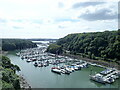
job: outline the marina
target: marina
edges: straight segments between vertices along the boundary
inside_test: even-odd
[[[90,75],[90,79],[100,83],[106,84],[107,83],[112,84],[110,83],[116,82],[114,81],[120,77],[120,71],[117,70],[112,68],[108,68],[110,69],[107,69],[103,71],[92,76],[93,75]]]
[[[81,60],[70,58],[71,57],[57,55],[45,52],[47,48],[47,45],[39,45],[39,47],[37,48],[33,48],[24,50],[20,50],[22,51],[16,53],[16,55],[8,54],[8,56],[12,61],[13,63],[18,65],[21,69],[21,72],[18,72],[18,74],[23,74],[27,81],[28,81],[32,88],[56,88],[80,88],[78,87],[86,88],[86,86],[87,85],[82,85],[87,83],[89,85],[87,88],[98,88],[96,87],[103,88],[113,88],[118,87],[119,77],[119,71],[115,69],[112,70],[112,69],[99,65]],[[110,79],[112,78],[112,80]],[[111,83],[110,81],[111,80]]]
[[[109,89],[109,90],[113,89],[120,90],[120,24],[119,26],[120,18],[120,14],[119,9],[120,4],[119,0],[96,0],[92,1],[88,0],[0,0],[0,11],[1,9],[0,22],[1,35],[0,44],[0,51],[1,63],[0,67],[1,73],[1,90],[11,89],[16,90],[26,89],[30,90],[35,89],[55,89],[59,88],[66,89],[76,89],[74,88],[83,89]]]

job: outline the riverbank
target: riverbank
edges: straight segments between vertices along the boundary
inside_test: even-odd
[[[4,51],[0,50],[0,55],[5,55],[9,52],[8,51]]]
[[[18,75],[20,74],[24,75],[23,77],[27,80],[25,81],[29,81],[29,82],[33,89],[34,88],[108,88],[110,87],[114,88],[118,87],[118,86],[117,82],[119,81],[118,79],[115,83],[111,84],[102,85],[102,84],[91,81],[89,75],[91,74],[93,75],[104,70],[104,68],[97,67],[95,66],[89,65],[89,68],[85,68],[70,74],[71,75],[67,75],[65,74],[59,75],[55,73],[53,73],[51,72],[51,68],[55,66],[55,65],[50,64],[49,66],[45,67],[34,67],[34,62],[26,62],[26,59],[21,59],[21,57],[17,56],[11,52],[12,53],[7,54],[7,56],[11,59],[13,64],[17,65],[21,68],[21,72],[18,73]],[[37,56],[42,56],[41,60],[45,59],[45,57],[47,61],[48,59],[46,58],[50,58],[48,54],[46,53],[38,53],[41,54]],[[67,60],[70,61],[75,59],[73,59],[68,57],[68,58],[63,57],[63,59],[61,59],[61,60],[65,59],[63,60]],[[43,46],[39,47],[42,49],[38,50],[35,49],[35,52],[42,51],[44,51],[42,47]],[[54,57],[49,60],[51,61],[55,61],[55,57],[53,56]],[[26,89],[29,89],[27,88],[23,87]],[[62,65],[61,63],[60,67]],[[39,58],[37,59],[38,60],[39,60]],[[78,60],[80,60],[79,58]],[[37,61],[39,62],[41,61],[39,61]],[[91,70],[92,68],[92,72]],[[64,63],[63,64],[64,66]]]
[[[24,89],[31,90],[31,87],[23,76],[24,75],[18,75],[20,79],[19,81],[20,83],[20,88]],[[9,52],[10,51],[2,51],[1,50],[0,55],[6,56]]]
[[[32,90],[31,87],[23,76],[24,75],[19,75],[20,81],[20,87],[23,89]]]
[[[109,62],[101,60],[95,60],[87,58],[83,58],[78,55],[67,54],[63,54],[63,56],[67,56],[72,58],[79,59],[89,62],[98,64],[104,66],[118,69],[119,71],[120,69],[120,65],[117,64],[112,62]]]

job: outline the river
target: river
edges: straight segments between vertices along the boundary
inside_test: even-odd
[[[69,75],[63,74],[61,75],[51,72],[51,67],[54,65],[50,65],[46,67],[35,67],[33,64],[33,62],[28,63],[24,60],[23,60],[19,57],[14,54],[14,52],[12,53],[7,54],[7,55],[11,60],[12,63],[18,65],[20,67],[21,71],[16,74],[22,74],[27,81],[31,86],[33,88],[117,88],[118,86],[118,81],[120,84],[120,79],[116,80],[113,84],[101,84],[90,80],[89,76],[91,72],[91,68],[94,74],[103,70],[105,69],[102,68],[93,66],[89,66],[89,68],[83,68],[79,71],[76,71],[72,73]]]

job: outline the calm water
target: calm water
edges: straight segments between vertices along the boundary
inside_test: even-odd
[[[7,56],[11,59],[12,63],[17,65],[21,68],[21,72],[18,73],[25,75],[24,76],[28,82],[32,87],[33,88],[108,88],[112,87],[110,88],[118,87],[118,80],[114,83],[112,85],[108,84],[104,85],[99,83],[97,83],[93,81],[89,80],[90,69],[92,68],[93,69],[93,73],[102,71],[104,69],[102,68],[90,66],[89,68],[83,68],[79,71],[76,71],[70,74],[71,75],[66,75],[64,74],[60,75],[53,73],[52,73],[50,69],[53,65],[51,65],[47,67],[34,67],[33,63],[31,62],[32,63],[28,63],[24,60],[21,60],[20,57],[16,56],[12,54],[8,54]]]
[[[62,74],[60,75],[51,72],[51,67],[54,65],[50,65],[46,67],[34,67],[33,62],[28,63],[24,60],[23,60],[19,57],[14,54],[14,52],[12,52],[7,55],[11,60],[12,63],[18,65],[21,69],[21,71],[17,74],[22,74],[27,81],[32,87],[33,88],[117,88],[118,86],[118,81],[120,84],[120,79],[119,79],[112,84],[113,85],[108,84],[104,85],[90,80],[89,77],[91,69],[92,69],[92,74],[94,74],[103,70],[104,70],[103,68],[91,66],[88,68],[83,68],[79,71],[76,71],[72,73],[69,75]]]

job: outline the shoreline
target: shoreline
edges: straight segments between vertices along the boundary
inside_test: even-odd
[[[20,88],[22,89],[26,89],[33,90],[30,88],[33,88],[29,85],[31,84],[28,84],[28,83],[24,77],[23,75],[18,75],[20,79],[19,82],[20,80]]]
[[[0,55],[5,55],[10,51],[4,51],[0,50]]]
[[[119,70],[120,70],[120,65],[116,64],[113,64],[113,62],[109,62],[105,61],[104,62],[101,60],[95,60],[87,58],[83,57],[85,58],[83,58],[77,55],[67,54],[62,54],[63,56],[67,56],[75,59],[79,59],[89,62],[98,64],[106,67],[115,68]]]
[[[70,57],[75,59],[79,59],[89,62],[98,64],[106,67],[115,68],[119,70],[120,70],[120,65],[116,64],[118,63],[114,64],[113,63],[115,62],[109,62],[102,60],[95,60],[84,57],[85,58],[78,56],[80,55],[67,54],[61,54],[61,55]],[[9,51],[2,51],[2,55],[4,55],[8,54]]]
[[[20,88],[22,89],[26,89],[33,90],[30,88],[33,88],[29,85],[31,84],[28,84],[28,83],[24,77],[24,76],[20,74],[16,74],[19,76]],[[0,54],[1,55],[2,55],[6,56],[9,52],[10,51],[2,51]]]

